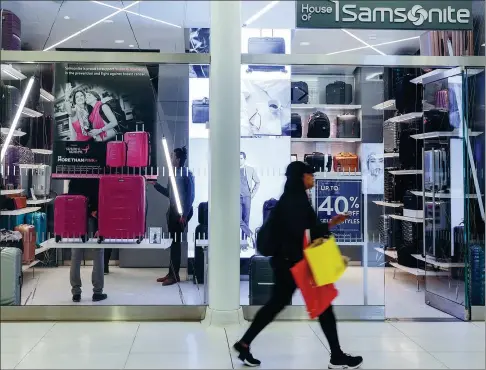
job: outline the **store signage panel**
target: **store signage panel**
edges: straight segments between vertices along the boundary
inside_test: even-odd
[[[353,241],[362,240],[362,223],[361,210],[362,204],[361,199],[361,180],[341,180],[317,179],[315,189],[315,200],[316,210],[319,220],[324,223],[328,223],[333,216],[348,213],[349,217],[344,223],[333,228],[332,231],[338,240]]]
[[[395,1],[373,0],[341,0],[303,1],[297,0],[296,5],[296,27],[312,29],[340,28],[359,29],[402,29],[445,30],[469,30],[473,29],[472,1],[457,1],[448,0],[444,1],[426,0],[422,1],[404,0]]]

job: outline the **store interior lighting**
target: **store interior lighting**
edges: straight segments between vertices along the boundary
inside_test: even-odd
[[[247,27],[249,25],[254,22],[270,10],[277,5],[281,1],[272,1],[264,7],[259,11],[252,16],[245,22],[244,21],[243,27]]]
[[[13,120],[8,133],[1,150],[0,155],[0,163],[3,163],[7,149],[10,144],[12,138],[25,105],[33,85],[35,77],[31,77],[29,80],[21,100],[16,113]]]
[[[345,29],[340,29],[344,32],[355,39],[373,50],[382,55],[387,55],[375,47],[366,42],[349,31]]]
[[[178,213],[181,215],[183,214],[182,207],[180,199],[179,191],[176,182],[175,175],[173,166],[171,162],[171,158],[169,150],[167,141],[165,137],[163,137],[162,140],[162,144],[164,152],[165,159],[169,174],[169,178],[171,183],[172,191],[174,192],[174,196]]]
[[[348,49],[338,51],[329,53],[325,55],[331,55],[349,52],[358,50],[367,49],[371,47],[375,47],[399,43],[416,39],[420,39],[420,36],[415,36],[413,37],[412,37],[396,40],[381,43],[368,46],[364,46]]]
[[[178,28],[181,28],[181,26],[168,22],[159,19],[144,15],[140,13],[135,12],[126,10],[123,10],[123,11],[129,14],[135,15],[140,17],[170,26]],[[92,3],[107,7],[114,9],[121,10],[122,9],[112,5],[103,2],[97,1],[92,1]]]
[[[137,4],[141,2],[139,1],[135,1],[127,6],[118,10],[103,18],[80,30],[60,41],[44,49],[43,51],[48,51],[75,37],[103,22],[107,20]]]
[[[16,80],[22,80],[26,78],[26,76],[16,69],[10,65],[6,64],[1,64],[1,73],[7,75],[7,76]],[[6,80],[9,78],[2,76],[2,80]]]

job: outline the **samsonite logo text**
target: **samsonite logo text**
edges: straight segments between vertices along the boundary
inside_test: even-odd
[[[334,18],[336,22],[386,23],[400,24],[401,23],[410,23],[418,27],[428,24],[435,24],[440,23],[445,24],[467,24],[470,22],[471,14],[469,9],[448,6],[443,8],[435,8],[425,9],[420,5],[413,5],[409,7],[398,7],[394,8],[388,7],[373,7],[359,6],[355,4],[350,4],[340,5],[340,0],[332,1],[335,6],[316,6],[305,3],[301,4],[301,19],[305,22],[316,16],[334,13]]]

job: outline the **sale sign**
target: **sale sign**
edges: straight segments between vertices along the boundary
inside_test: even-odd
[[[363,237],[361,217],[361,180],[341,180],[317,179],[315,189],[315,204],[319,220],[324,223],[328,223],[333,216],[340,214],[349,214],[349,218],[344,223],[333,228],[332,231],[337,240],[352,241],[361,241]]]

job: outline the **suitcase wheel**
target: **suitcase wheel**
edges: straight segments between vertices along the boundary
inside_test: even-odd
[[[101,236],[99,236],[97,243],[100,244],[103,242],[104,238]]]
[[[144,238],[143,236],[141,237],[138,239],[137,239],[136,243],[139,244],[141,243]]]
[[[60,242],[62,238],[61,237],[60,235],[56,235],[55,238],[55,242],[58,243]]]
[[[86,243],[88,239],[86,235],[82,235],[81,237],[81,241],[84,243]]]

